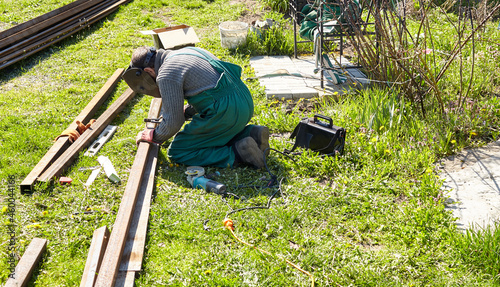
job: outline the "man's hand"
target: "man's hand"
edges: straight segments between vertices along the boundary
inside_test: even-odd
[[[137,134],[136,139],[136,143],[138,146],[140,142],[146,142],[159,144],[153,141],[154,129],[145,129]]]
[[[194,108],[194,107],[188,104],[184,106],[184,114],[185,120],[188,120],[192,118],[197,112]]]

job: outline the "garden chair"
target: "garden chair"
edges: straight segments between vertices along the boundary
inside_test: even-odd
[[[316,69],[321,71],[321,88],[324,88],[324,71],[328,73],[331,81],[335,84],[343,82],[342,73],[336,70],[328,58],[328,48],[326,43],[332,41],[339,41],[339,47],[341,57],[344,51],[343,43],[345,38],[359,34],[375,34],[375,31],[370,32],[367,26],[375,24],[369,22],[371,9],[366,5],[371,5],[372,2],[353,0],[317,0],[313,1],[301,0],[289,0],[290,14],[293,21],[294,33],[294,57],[297,58],[297,44],[307,42],[313,41],[314,52],[316,63]],[[360,66],[345,66],[343,68],[357,68]],[[298,34],[303,40],[297,39]]]

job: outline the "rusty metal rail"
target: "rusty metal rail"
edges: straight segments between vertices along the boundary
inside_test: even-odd
[[[67,5],[9,29],[0,33],[0,70],[38,52],[66,38],[87,27],[110,14],[114,11],[121,5],[131,0],[78,0]]]

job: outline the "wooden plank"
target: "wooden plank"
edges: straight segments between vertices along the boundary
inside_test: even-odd
[[[68,129],[76,129],[77,127],[76,121],[79,121],[83,123],[88,123],[94,116],[97,111],[107,99],[114,89],[121,78],[124,69],[121,68],[116,70],[112,76],[107,81],[104,85],[75,119],[69,126]],[[42,158],[23,181],[20,186],[21,193],[29,192],[33,190],[33,186],[38,176],[44,172],[70,145],[69,139],[66,135],[65,137],[60,137],[44,156]]]
[[[24,49],[22,54],[14,53],[16,56],[10,55],[8,59],[4,57],[5,59],[0,60],[0,70],[17,62],[44,49],[49,46],[58,42],[87,27],[110,14],[115,10],[121,5],[125,3],[132,1],[130,0],[120,0],[107,8],[87,19],[83,19],[76,27],[72,26],[60,31],[47,39],[39,41],[29,46],[29,48]]]
[[[108,228],[106,226],[102,226],[94,231],[92,241],[90,246],[88,255],[85,267],[80,285],[80,287],[90,287],[94,286],[95,281],[101,265],[102,260],[109,238],[110,233]]]
[[[151,144],[142,141],[138,146],[137,153],[134,161],[131,170],[118,212],[115,221],[99,274],[95,286],[114,286],[116,279],[129,228],[131,223],[135,205],[141,184],[148,154]],[[152,100],[148,118],[158,118],[161,108],[161,98],[156,98]]]
[[[87,129],[55,162],[45,171],[40,176],[38,180],[42,182],[48,182],[54,178],[60,176],[65,169],[69,167],[78,155],[78,153],[92,143],[113,119],[117,114],[121,112],[129,101],[136,95],[129,87],[96,121],[91,128]]]
[[[117,277],[114,287],[133,287],[135,283],[135,279],[136,273],[135,271],[119,271]]]
[[[154,187],[154,183],[159,146],[157,145],[151,145],[148,156],[148,160],[146,164],[146,169],[144,173],[136,204],[134,209],[134,213],[128,235],[127,241],[123,253],[119,271],[139,271],[141,270],[146,238],[149,215],[152,195]]]
[[[6,283],[4,287],[13,287],[26,286],[30,280],[33,272],[37,266],[43,254],[46,249],[47,241],[46,239],[34,238],[30,243],[25,252],[18,263],[15,269],[14,278],[9,278]]]
[[[12,44],[22,39],[31,35],[36,35],[38,32],[48,28],[57,23],[73,16],[92,7],[93,6],[104,0],[88,0],[83,2],[76,6],[56,14],[54,16],[47,19],[35,21],[32,25],[30,25],[18,32],[5,37],[4,37],[0,43],[0,49]]]

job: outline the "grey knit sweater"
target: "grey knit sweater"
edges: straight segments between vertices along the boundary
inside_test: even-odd
[[[190,49],[182,49],[173,51],[160,49],[157,52],[155,63],[156,81],[159,87],[162,99],[162,115],[163,119],[155,130],[153,140],[159,143],[163,143],[176,134],[181,128],[185,121],[183,109],[184,105],[184,99],[188,97],[194,96],[204,91],[215,87],[221,75],[205,60],[199,57],[192,55],[177,55],[167,59],[169,56],[180,53],[192,53],[199,54],[195,51]],[[217,58],[207,51],[208,54],[215,59]]]

